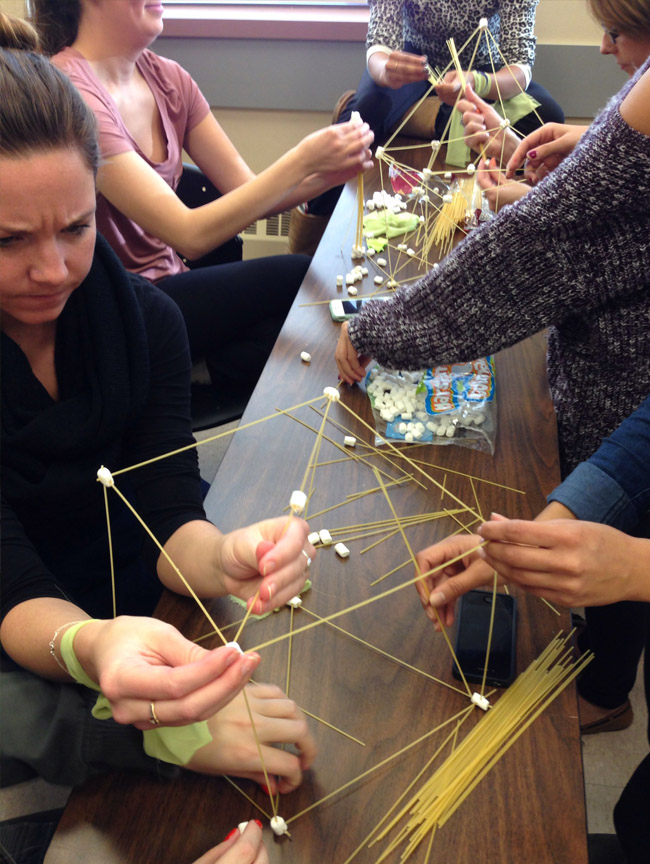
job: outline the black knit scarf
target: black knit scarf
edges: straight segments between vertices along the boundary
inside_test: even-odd
[[[108,465],[114,465],[121,438],[130,421],[142,409],[149,387],[149,355],[142,311],[133,288],[132,279],[103,239],[98,236],[92,268],[87,277],[71,296],[57,322],[55,361],[60,399],[56,403],[32,373],[27,359],[15,342],[2,333],[2,392],[1,403],[3,496],[19,509],[26,507],[52,512],[52,505],[69,506],[71,502],[81,503],[93,487],[98,450]]]

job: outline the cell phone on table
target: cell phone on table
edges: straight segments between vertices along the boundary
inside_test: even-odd
[[[366,300],[335,299],[329,302],[330,313],[333,320],[338,322],[350,319],[361,310]]]
[[[338,322],[350,319],[362,309],[365,304],[371,300],[388,300],[389,298],[385,296],[353,300],[347,299],[335,299],[329,302],[330,313],[333,320]]]
[[[516,669],[516,649],[517,605],[514,596],[499,593],[495,595],[487,591],[473,590],[462,596],[457,609],[457,625],[455,647],[456,656],[467,681],[475,683],[482,683],[485,670],[486,654],[492,609],[494,600],[494,621],[489,655],[487,662],[486,685],[506,688],[514,680]],[[462,680],[455,661],[451,672],[456,679]]]

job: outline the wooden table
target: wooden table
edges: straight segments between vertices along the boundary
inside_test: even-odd
[[[466,706],[468,698],[402,666],[327,623],[293,637],[289,693],[302,707],[366,743],[364,747],[311,720],[320,755],[298,791],[282,799],[279,813],[287,820],[334,792],[330,798],[289,824],[293,840],[275,840],[269,830],[266,842],[271,862],[344,864],[443,740],[441,732],[342,791],[336,791]],[[315,438],[314,432],[279,411],[319,395],[325,386],[337,384],[333,354],[338,331],[325,305],[305,305],[337,296],[334,277],[351,269],[349,251],[354,235],[354,188],[346,189],[240,426],[265,416],[275,416],[235,434],[205,503],[210,517],[225,530],[284,511],[292,490],[300,487]],[[526,731],[436,836],[430,862],[522,864],[586,864],[586,834],[579,731],[575,695],[570,688]],[[92,781],[74,793],[47,856],[46,863],[188,864],[225,836],[235,824],[260,814],[222,779],[185,774],[170,784],[127,774],[116,774]],[[461,499],[477,506],[468,480],[452,471],[467,473],[504,486],[476,482],[478,505],[486,516],[493,510],[523,518],[534,516],[558,478],[555,422],[544,373],[545,339],[540,335],[497,355],[498,439],[495,457],[456,446],[407,448],[410,456],[440,465],[430,473]],[[319,552],[310,570],[314,585],[294,618],[294,629],[332,613],[412,578],[410,564],[371,588],[371,582],[409,558],[399,535],[361,555],[371,541],[350,541],[351,557],[342,562],[330,547]],[[411,586],[331,622],[347,632],[445,682],[453,683],[448,648],[427,622]],[[378,486],[370,467],[340,460],[342,453],[326,440],[321,453],[310,508],[312,515],[351,494]],[[518,672],[524,669],[567,621],[530,596],[519,595]],[[347,526],[391,515],[384,493],[375,492],[311,520],[312,529]],[[436,485],[424,480],[424,489],[412,482],[389,493],[399,515],[451,507]],[[192,639],[211,629],[191,601],[166,593],[158,611]],[[289,609],[247,625],[240,642],[248,650],[289,631]],[[263,649],[258,679],[286,686],[288,639]],[[407,531],[415,550],[451,533],[458,525],[448,517]],[[359,388],[344,388],[342,401],[370,422],[368,398]],[[220,626],[241,619],[241,610],[226,600],[210,604]],[[329,415],[365,440],[368,432],[339,405],[332,405]],[[241,781],[247,795],[269,813],[268,799],[251,782]],[[292,413],[314,428],[322,417],[308,405]],[[354,861],[376,862],[384,846],[362,847]],[[344,433],[328,423],[325,434],[340,443]],[[415,864],[427,861],[424,845],[409,859]],[[304,349],[313,355],[309,366],[299,359]],[[471,717],[467,729],[481,718]]]

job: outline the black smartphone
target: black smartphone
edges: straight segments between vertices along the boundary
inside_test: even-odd
[[[487,661],[486,683],[491,686],[506,687],[514,680],[516,669],[516,641],[517,611],[516,600],[513,596],[499,593],[493,596],[492,592],[473,590],[462,596],[458,606],[455,650],[460,666],[467,680],[476,683],[481,683],[485,672],[486,654],[492,609],[494,599],[494,622],[489,657]],[[461,680],[457,665],[454,661],[452,671],[455,678]]]

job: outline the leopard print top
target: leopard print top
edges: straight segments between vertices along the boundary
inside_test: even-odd
[[[532,66],[535,58],[536,39],[534,35],[535,13],[538,0],[447,0],[368,0],[371,12],[366,46],[383,45],[394,50],[402,49],[405,43],[410,43],[416,51],[427,55],[430,66],[444,70],[451,60],[446,40],[453,37],[464,68],[469,68],[476,40],[471,39],[482,17],[488,18],[488,29],[493,39],[482,36],[472,64],[474,68],[492,68],[490,53],[494,56],[494,68],[501,68],[505,62],[499,55],[499,50],[508,64],[514,63]],[[470,43],[461,51],[468,39]]]

